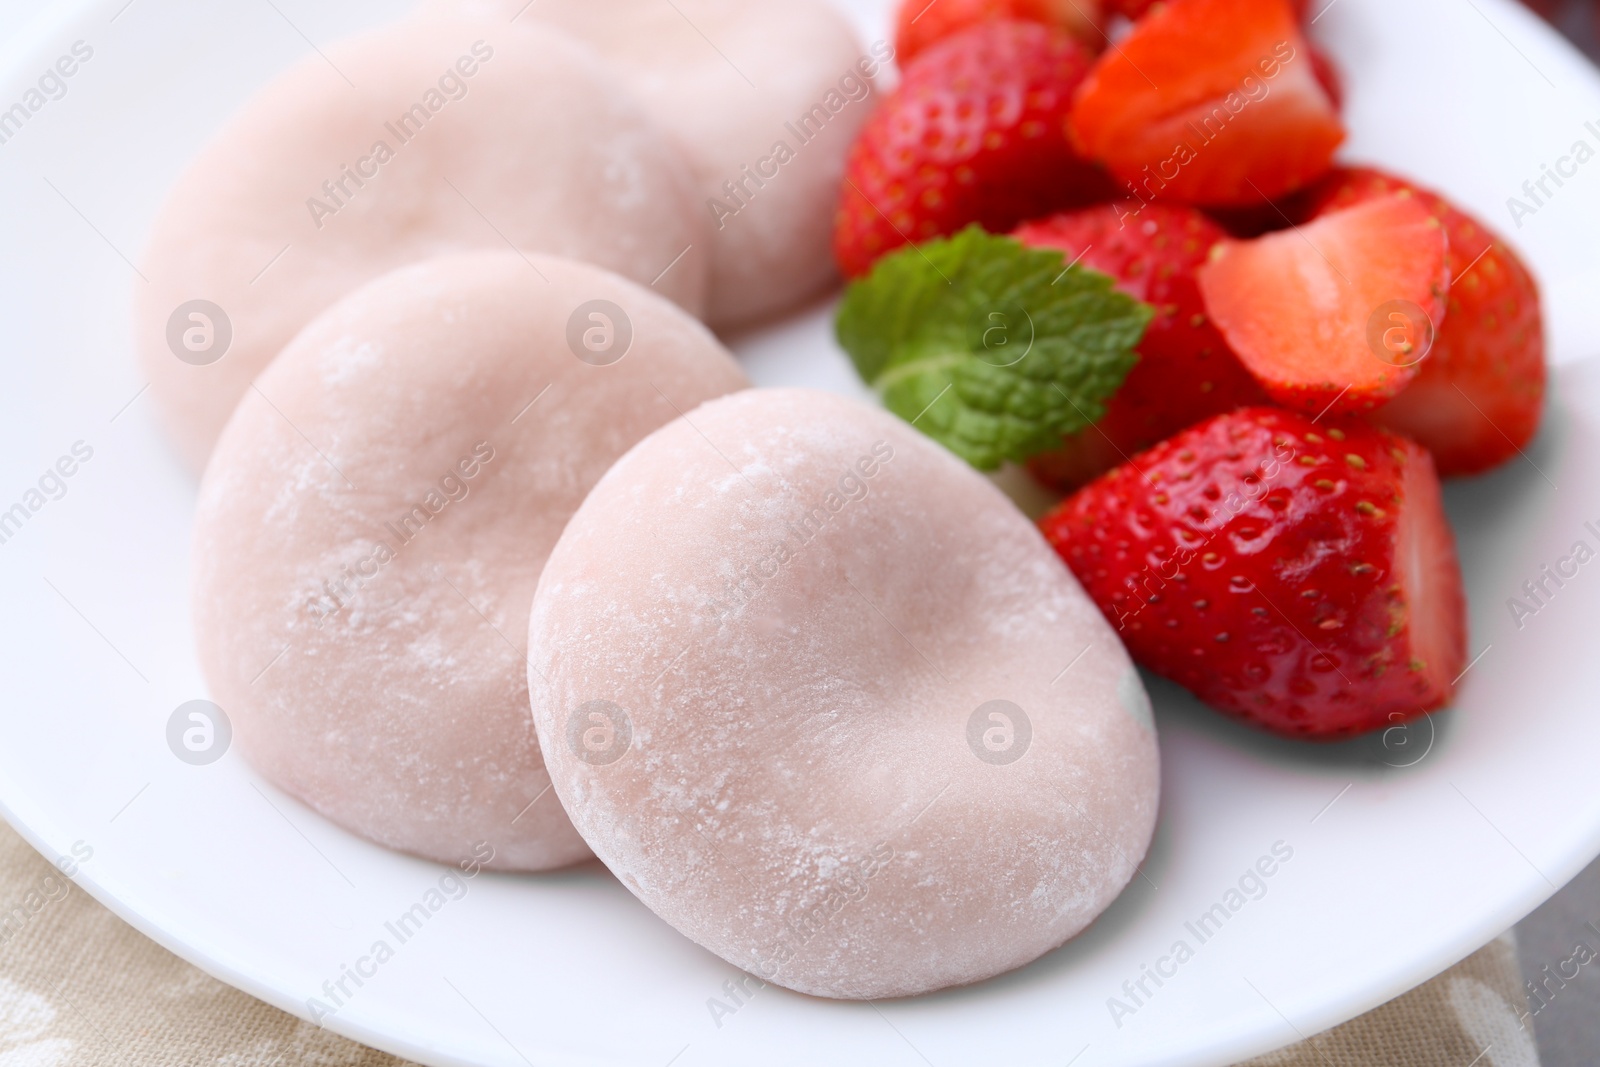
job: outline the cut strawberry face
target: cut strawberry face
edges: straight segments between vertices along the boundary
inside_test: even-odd
[[[1447,312],[1418,376],[1397,398],[1371,414],[1371,419],[1428,447],[1442,476],[1480,473],[1512,458],[1534,437],[1540,423],[1546,383],[1543,327],[1538,286],[1532,274],[1502,238],[1440,196],[1399,177],[1369,168],[1335,170],[1285,208],[1304,220],[1397,192],[1409,192],[1441,222],[1448,236],[1451,277]]]
[[[1446,233],[1438,221],[1415,197],[1397,193],[1325,215],[1301,228],[1218,244],[1198,276],[1207,311],[1239,358],[1276,402],[1311,413],[1365,412],[1393,397],[1418,374],[1419,364],[1443,315],[1449,282]]]
[[[1325,172],[1345,134],[1334,103],[1320,80],[1310,51],[1287,0],[1173,0],[1151,10],[1115,48],[1104,53],[1076,95],[1068,129],[1081,155],[1100,161],[1140,199],[1165,198],[1213,206],[1255,205],[1298,189]]]
[[[1395,534],[1394,569],[1402,602],[1409,607],[1410,652],[1420,694],[1450,694],[1467,654],[1466,604],[1453,534],[1444,516],[1443,501],[1438,476],[1430,463],[1413,461],[1405,464],[1399,498],[1406,503],[1398,515]],[[1414,461],[1426,455],[1415,445]]]

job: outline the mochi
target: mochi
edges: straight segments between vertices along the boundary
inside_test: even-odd
[[[192,602],[199,657],[212,697],[229,715],[241,753],[268,781],[349,830],[387,846],[451,864],[492,849],[491,868],[535,870],[561,866],[590,854],[557,803],[533,729],[525,680],[526,623],[538,574],[567,520],[612,462],[646,434],[702,401],[747,384],[732,358],[697,321],[662,297],[609,272],[574,261],[502,251],[454,254],[401,269],[357,289],[320,315],[272,363],[235,411],[202,478],[195,529]]]
[[[837,282],[830,241],[849,147],[875,104],[874,80],[895,54],[887,40],[864,46],[844,16],[823,0],[536,0],[430,0],[423,10],[474,14],[500,25],[553,24],[581,38],[614,63],[619,75],[683,152],[694,172],[698,208],[711,225],[712,274],[708,318],[719,329],[748,325],[792,309]]]
[[[439,18],[404,22],[329,47],[297,64],[258,92],[202,150],[177,181],[155,221],[135,296],[137,347],[162,421],[181,457],[198,471],[234,406],[276,353],[310,320],[346,293],[393,269],[450,251],[485,249],[536,251],[591,261],[662,292],[696,314],[702,313],[708,278],[710,228],[684,159],[600,57],[572,37],[547,28]]]
[[[834,998],[893,998],[981,980],[1030,962],[1083,930],[1128,884],[1151,839],[1158,804],[1158,752],[1147,693],[1117,636],[1040,534],[991,483],[901,420],[853,401],[809,390],[753,390],[710,401],[644,438],[601,479],[564,530],[541,574],[529,622],[529,683],[534,719],[554,786],[580,835],[637,898],[682,933],[741,969],[794,990]]]

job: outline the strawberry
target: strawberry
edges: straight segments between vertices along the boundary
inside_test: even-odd
[[[1210,208],[1205,212],[1226,231],[1228,235],[1237,238],[1250,238],[1289,227],[1291,223],[1286,217],[1281,203],[1264,201],[1252,207]]]
[[[1323,215],[1301,228],[1218,244],[1197,275],[1207,310],[1234,351],[1276,402],[1314,413],[1368,411],[1396,395],[1420,371],[1413,353],[1420,337],[1403,336],[1404,350],[1385,348],[1378,338],[1394,338],[1383,329],[1394,315],[1413,332],[1429,329],[1419,316],[1440,322],[1449,281],[1446,234],[1440,223],[1414,196],[1388,195]]]
[[[1143,17],[1158,0],[1109,0],[1107,6],[1109,11],[1135,21]],[[1303,20],[1308,12],[1309,0],[1291,0],[1291,5],[1297,18]]]
[[[835,255],[846,276],[859,277],[884,253],[907,243],[948,235],[974,222],[992,232],[1008,232],[1023,220],[1068,207],[1110,198],[1111,185],[1100,172],[1077,157],[1062,131],[1071,96],[1092,62],[1087,50],[1066,32],[1036,23],[997,21],[975,25],[932,46],[906,66],[900,87],[872,113],[850,152],[834,232]]]
[[[1314,185],[1279,201],[1257,198],[1252,204],[1227,207],[1209,207],[1206,212],[1235,237],[1255,237],[1264,233],[1286,228],[1296,221],[1288,212],[1288,205],[1307,193]],[[1336,111],[1342,111],[1344,97],[1342,78],[1334,60],[1315,45],[1308,42],[1307,53],[1311,61],[1314,74],[1328,96]]]
[[[1163,198],[1214,206],[1249,205],[1294,191],[1324,173],[1344,135],[1335,107],[1317,76],[1309,49],[1287,0],[1170,0],[1140,19],[1115,48],[1104,53],[1078,92],[1069,123],[1073,141],[1083,156],[1100,161],[1140,199]]]
[[[1007,20],[1038,22],[1065,30],[1097,51],[1106,41],[1098,26],[1102,19],[1099,0],[904,0],[896,13],[896,56],[903,65],[936,42],[981,22]]]
[[[1155,314],[1138,346],[1139,361],[1107,405],[1106,413],[1096,426],[1069,437],[1060,450],[1035,457],[1028,466],[1041,480],[1062,490],[1076,487],[1172,434],[1204,418],[1245,405],[1266,403],[1266,394],[1241,364],[1205,314],[1195,274],[1215,243],[1226,238],[1223,230],[1193,207],[1126,201],[1096,206],[1022,225],[1013,235],[1026,246],[1060,249],[1068,260],[1112,276],[1121,292],[1153,306]]]
[[[1412,196],[1441,223],[1448,237],[1449,288],[1447,310],[1416,378],[1393,400],[1371,414],[1372,421],[1407,435],[1429,449],[1442,476],[1479,473],[1512,457],[1534,437],[1540,423],[1546,379],[1543,331],[1538,289],[1532,275],[1501,238],[1437,194],[1372,168],[1334,171],[1298,199],[1292,210],[1301,218],[1311,218],[1397,192]]]
[[[1334,60],[1325,52],[1307,41],[1307,54],[1310,60],[1314,75],[1336,112],[1342,111],[1344,96],[1342,77]]]
[[[1403,438],[1353,419],[1320,425],[1292,411],[1248,407],[1207,420],[1142,454],[1082,489],[1041,521],[1042,530],[1122,637],[1136,661],[1188,688],[1207,704],[1275,733],[1331,740],[1402,722],[1447,704],[1466,659],[1465,604],[1453,537],[1443,511],[1439,482],[1427,451]]]

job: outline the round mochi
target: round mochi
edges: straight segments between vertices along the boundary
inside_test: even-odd
[[[699,315],[708,281],[710,227],[685,161],[595,53],[569,36],[536,26],[510,28],[473,20],[438,18],[404,23],[324,49],[276,79],[246,104],[180,176],[155,223],[136,300],[138,348],[161,414],[181,456],[198,470],[248,385],[304,324],[346,293],[391,269],[454,250],[515,248],[583,259],[649,285]]]
[[[819,392],[755,390],[710,402],[645,438],[601,480],[564,531],[542,574],[530,621],[530,682],[534,717],[556,790],[584,840],[644,903],[685,935],[750,973],[806,993],[839,998],[897,997],[977,981],[1025,964],[1077,934],[1119,894],[1147,849],[1157,812],[1158,754],[1147,694],[1116,635],[1034,527],[991,484],[940,447],[885,412]]]
[[[873,106],[873,78],[894,54],[886,41],[866,50],[846,19],[826,0],[537,0],[428,0],[432,9],[466,12],[526,25],[542,19],[582,38],[612,62],[663,129],[670,131],[691,165],[698,188],[697,205],[712,227],[712,280],[708,319],[720,329],[748,324],[791,309],[836,282],[830,239],[848,149]]]
[[[265,778],[346,828],[379,843],[448,863],[493,848],[492,868],[533,870],[558,866],[589,855],[553,795],[529,716],[525,656],[526,623],[539,572],[570,515],[612,462],[646,434],[702,401],[747,385],[733,359],[695,319],[656,294],[601,269],[548,256],[481,251],[435,259],[386,275],[349,295],[311,323],[263,374],[226,427],[201,484],[194,545],[193,608],[200,659],[213,698],[228,712],[243,753]]]

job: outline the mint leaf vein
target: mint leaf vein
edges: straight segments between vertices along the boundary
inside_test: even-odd
[[[974,226],[946,239],[939,239],[883,257],[868,276],[850,285],[836,320],[836,335],[863,378],[878,391],[886,406],[984,471],[1057,447],[1063,435],[1078,432],[1104,415],[1105,405],[1137,360],[1134,351],[1151,317],[1152,308],[1114,290],[1112,278],[1079,265],[1068,268],[1060,251],[1028,248],[1008,237],[991,235]]]

